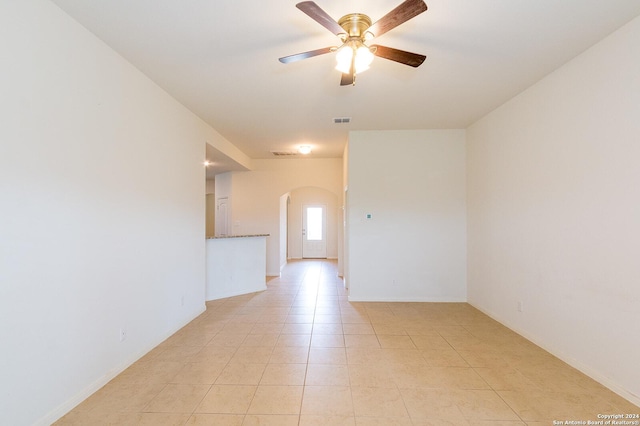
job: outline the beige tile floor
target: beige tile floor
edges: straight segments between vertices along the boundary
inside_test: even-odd
[[[337,278],[335,261],[293,261],[285,269],[281,277],[269,280],[267,291],[207,303],[207,311],[149,353],[61,419],[56,425],[304,425],[388,425],[481,426],[550,425],[555,420],[597,420],[598,413],[640,413],[640,409],[465,303],[349,303],[341,280]]]

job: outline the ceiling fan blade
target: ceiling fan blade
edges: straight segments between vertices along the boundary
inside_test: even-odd
[[[340,85],[343,86],[349,85],[353,85],[355,80],[355,75],[352,73],[343,73],[341,78]]]
[[[318,49],[291,55],[284,57],[279,58],[279,61],[286,64],[289,63],[324,54],[330,53],[334,48],[332,47],[325,47],[327,48]]]
[[[418,67],[423,63],[427,56],[401,50],[383,46],[376,45],[371,47],[375,56],[381,57],[390,60],[407,65],[414,67]]]
[[[345,30],[329,15],[323,10],[313,1],[306,1],[296,4],[296,7],[320,24],[336,35],[345,34]]]
[[[427,10],[427,6],[423,0],[406,0],[367,29],[374,37],[378,37],[401,24],[422,13]]]

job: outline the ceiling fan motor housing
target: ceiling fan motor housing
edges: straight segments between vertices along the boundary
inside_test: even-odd
[[[343,16],[337,23],[345,30],[348,37],[355,37],[363,39],[366,31],[371,25],[372,23],[371,19],[366,15],[357,13],[354,13]]]

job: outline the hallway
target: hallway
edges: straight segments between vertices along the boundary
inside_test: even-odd
[[[640,413],[640,409],[465,303],[349,303],[334,261],[322,260],[290,261],[279,278],[270,279],[264,292],[208,302],[207,311],[133,365],[55,424],[60,425],[378,425],[488,426],[551,425],[553,420],[598,420],[597,414]]]

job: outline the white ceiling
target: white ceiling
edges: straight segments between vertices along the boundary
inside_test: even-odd
[[[376,57],[370,70],[359,75],[356,86],[339,87],[340,73],[334,69],[335,58],[329,54],[286,65],[279,62],[278,57],[339,44],[338,38],[295,7],[296,0],[52,0],[60,7],[127,59],[251,158],[275,158],[269,151],[290,151],[300,144],[311,144],[314,157],[341,157],[349,130],[464,128],[537,81],[621,26],[640,14],[640,0],[427,0],[428,11],[383,35],[373,43],[428,55],[425,64],[416,69]],[[348,13],[366,13],[375,22],[402,1],[394,0],[316,0],[317,4],[336,20]],[[333,117],[351,117],[351,124],[333,124]]]

